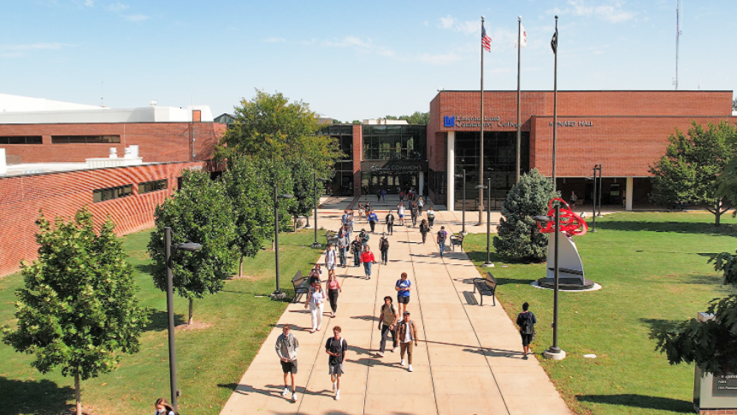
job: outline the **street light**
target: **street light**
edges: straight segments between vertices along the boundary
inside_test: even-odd
[[[463,236],[467,235],[467,232],[465,228],[465,223],[466,201],[466,171],[464,168],[462,174],[455,174],[455,177],[464,179],[463,180],[463,194],[462,217],[462,229],[461,233]]]
[[[314,248],[321,248],[321,244],[317,241],[318,219],[318,213],[319,199],[317,189],[317,181],[324,183],[328,182],[329,180],[325,178],[317,178],[316,172],[313,173],[314,177],[315,198],[314,219],[314,241],[311,246]]]
[[[280,290],[280,278],[279,255],[279,230],[278,207],[278,199],[292,199],[294,196],[290,194],[286,194],[278,195],[278,186],[275,184],[274,189],[275,224],[275,235],[274,239],[275,243],[275,259],[276,281],[276,290],[269,296],[274,300],[283,300],[286,296],[286,294]]]
[[[171,259],[171,255],[172,247],[176,250],[186,251],[191,252],[198,251],[203,247],[199,244],[191,242],[172,245],[171,240],[171,227],[165,227],[165,254],[167,287],[167,303],[168,325],[169,361],[171,402],[176,412],[178,408],[177,398],[178,396],[176,374],[176,364],[175,347],[174,326],[173,293],[173,279]]]
[[[487,178],[488,186],[478,185],[477,184],[476,189],[479,189],[481,193],[481,197],[483,200],[483,189],[488,188],[488,197],[486,209],[487,211],[487,244],[486,248],[487,254],[487,258],[485,263],[480,266],[485,267],[494,267],[494,264],[490,261],[490,217],[491,193],[491,178]]]
[[[560,204],[555,202],[555,217],[545,216],[536,216],[532,219],[541,222],[555,221],[554,252],[554,304],[553,327],[553,345],[543,353],[545,357],[555,360],[561,360],[566,357],[566,353],[558,345],[558,321],[559,299],[559,244],[560,222]]]

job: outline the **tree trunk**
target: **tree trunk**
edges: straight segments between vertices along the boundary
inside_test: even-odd
[[[244,260],[244,256],[241,254],[240,258],[239,267],[239,271],[238,276],[241,277],[242,277],[243,265]]]
[[[78,415],[82,415],[81,395],[81,391],[80,378],[79,373],[75,374],[75,390],[76,410],[76,414]]]
[[[272,251],[275,251],[275,240],[273,239],[272,238],[271,243],[272,247],[271,248]]]
[[[714,214],[715,216],[715,226],[720,226],[720,220],[721,214],[722,216],[721,210],[718,209]]]
[[[193,322],[193,298],[190,298],[189,301],[189,312],[188,325],[191,325]]]

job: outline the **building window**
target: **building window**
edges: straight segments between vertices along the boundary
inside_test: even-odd
[[[168,185],[168,181],[166,178],[162,180],[152,181],[141,183],[139,183],[138,188],[138,194],[142,194],[156,191],[161,190],[167,189]]]
[[[0,145],[7,144],[42,144],[42,136],[0,136]]]
[[[93,202],[98,202],[120,198],[132,195],[132,185],[123,185],[125,186],[112,187],[114,188],[98,189],[93,191]]]
[[[364,160],[425,160],[425,152],[426,126],[410,125],[368,125],[363,127]]]
[[[120,135],[68,135],[66,136],[52,136],[52,144],[66,144],[70,143],[74,144],[79,143],[120,143]]]

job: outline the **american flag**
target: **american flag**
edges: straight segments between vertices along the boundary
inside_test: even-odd
[[[487,35],[484,25],[482,23],[482,37],[481,35],[482,41],[482,45],[484,49],[488,52],[490,52],[490,44],[492,40],[490,36]]]

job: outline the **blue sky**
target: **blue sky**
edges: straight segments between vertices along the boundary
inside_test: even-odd
[[[485,54],[485,89],[516,90],[516,57],[517,15],[522,15],[529,45],[522,52],[522,89],[551,90],[553,85],[553,55],[549,45],[556,13],[560,16],[559,89],[673,89],[675,49],[675,1],[568,0],[466,1],[373,1],[369,2],[245,1],[190,2],[186,1],[70,0],[4,1],[0,30],[0,92],[98,105],[104,90],[105,105],[117,108],[144,106],[153,98],[161,105],[185,106],[191,103],[211,105],[214,113],[231,112],[241,99],[253,97],[255,88],[281,92],[291,99],[307,101],[313,111],[342,120],[350,120],[427,111],[438,89],[479,89],[480,15],[486,15],[486,27],[492,38],[492,52]],[[732,39],[737,4],[734,0],[684,1],[682,6],[679,89],[733,90],[737,88],[737,60]]]

